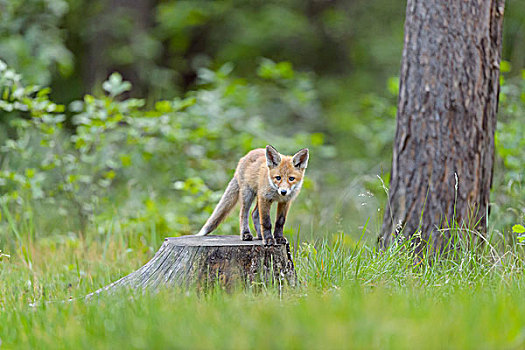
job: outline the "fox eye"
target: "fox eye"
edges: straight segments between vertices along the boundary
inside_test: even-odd
[[[281,176],[277,176],[274,178],[278,181],[282,180],[281,179]]]
[[[295,177],[289,177],[289,181],[294,181],[295,179]]]

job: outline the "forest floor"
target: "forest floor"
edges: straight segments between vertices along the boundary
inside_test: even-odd
[[[33,240],[30,235],[13,238],[14,248],[10,254],[2,253],[0,260],[0,339],[2,348],[33,348],[44,349],[83,348],[147,349],[156,348],[215,349],[275,349],[410,348],[506,348],[523,348],[525,344],[525,259],[520,247],[496,251],[489,246],[475,252],[460,248],[457,256],[435,262],[424,260],[418,264],[402,245],[383,253],[368,245],[350,241],[344,233],[313,243],[291,241],[300,286],[279,291],[272,287],[228,293],[219,289],[203,294],[178,290],[163,290],[156,294],[123,293],[111,296],[107,295],[88,301],[82,299],[69,302],[60,301],[85,295],[135,270],[153,256],[155,249],[130,243],[131,235],[115,234],[91,239],[63,238]]]

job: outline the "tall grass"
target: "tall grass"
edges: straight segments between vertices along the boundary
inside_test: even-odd
[[[154,295],[125,291],[116,295],[102,296],[90,301],[62,302],[71,297],[80,297],[117,279],[141,266],[152,256],[161,241],[153,224],[131,229],[117,219],[103,227],[96,227],[83,238],[60,235],[35,240],[33,230],[13,218],[2,239],[11,243],[0,262],[0,339],[4,348],[134,348],[139,349],[162,348],[237,348],[327,348],[519,348],[525,346],[524,255],[520,248],[498,246],[489,240],[474,249],[469,244],[459,244],[455,253],[437,259],[435,255],[415,256],[411,251],[410,241],[397,244],[384,252],[342,233],[314,241],[302,243],[298,234],[290,235],[299,282],[298,287],[286,289],[283,293],[271,288],[256,293],[249,290],[239,290],[230,294],[218,289],[205,295],[183,290],[163,290]],[[9,212],[4,210],[2,220],[8,220]]]

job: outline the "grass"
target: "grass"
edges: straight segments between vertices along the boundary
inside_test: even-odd
[[[0,259],[0,339],[5,349],[120,348],[140,349],[161,348],[206,349],[213,348],[260,349],[415,348],[523,348],[525,344],[524,256],[519,247],[493,250],[488,245],[474,252],[461,248],[457,256],[439,262],[426,260],[418,263],[403,244],[383,253],[342,233],[314,242],[298,242],[294,235],[293,250],[300,286],[281,292],[271,289],[256,293],[246,289],[229,294],[218,289],[205,295],[181,290],[163,290],[156,294],[140,294],[129,291],[91,301],[59,302],[70,297],[80,297],[138,268],[153,255],[160,241],[154,228],[142,232],[128,231],[117,224],[103,230],[103,236],[95,230],[81,239],[72,236],[38,237],[34,231],[28,235],[14,223],[1,240],[2,247],[10,247]]]

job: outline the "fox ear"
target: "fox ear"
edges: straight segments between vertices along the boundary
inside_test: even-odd
[[[279,152],[272,146],[267,144],[266,149],[266,156],[267,164],[269,168],[273,168],[279,165],[281,161],[281,158]]]
[[[309,156],[309,152],[307,148],[304,148],[299,151],[293,156],[292,160],[293,166],[300,169],[304,169],[307,167],[308,163]]]

